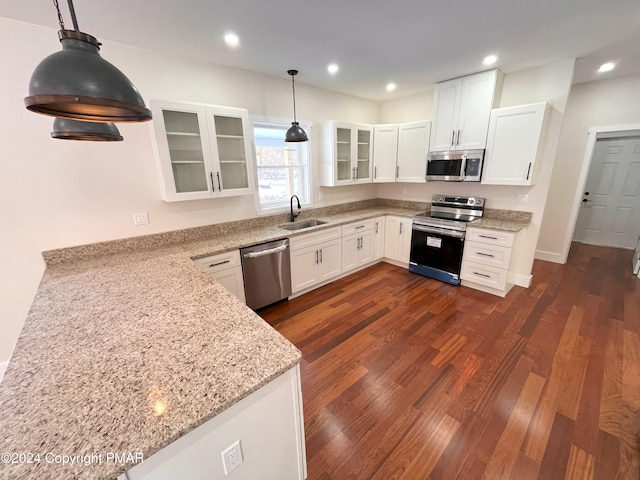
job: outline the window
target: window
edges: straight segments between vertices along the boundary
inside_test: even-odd
[[[297,195],[303,205],[311,206],[311,184],[309,158],[309,142],[291,143],[284,143],[285,134],[291,124],[281,124],[261,122],[254,122],[254,134],[256,149],[256,163],[260,210],[264,212],[279,211],[290,208],[290,199],[292,195]],[[302,125],[308,133],[308,125]]]

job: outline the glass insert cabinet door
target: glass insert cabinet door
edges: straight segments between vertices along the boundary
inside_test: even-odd
[[[219,171],[216,172],[216,182],[221,192],[226,190],[249,189],[249,182],[245,144],[245,136],[243,126],[242,118],[213,114],[217,152],[219,163]]]
[[[353,179],[352,160],[352,152],[351,129],[347,128],[336,127],[336,155],[337,181],[349,181]]]
[[[205,164],[205,154],[198,119],[198,114],[194,112],[187,112],[167,110],[163,110],[162,115],[166,131],[166,139],[168,147],[170,161],[176,193],[199,192],[208,192],[207,175]]]
[[[372,149],[371,146],[372,132],[370,129],[366,130],[357,129],[357,134],[357,179],[369,180],[371,175],[371,153]]]

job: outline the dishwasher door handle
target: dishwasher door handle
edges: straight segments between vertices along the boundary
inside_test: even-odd
[[[288,245],[282,245],[277,247],[269,249],[252,252],[244,253],[243,256],[245,258],[255,258],[269,255],[282,252],[288,248]]]

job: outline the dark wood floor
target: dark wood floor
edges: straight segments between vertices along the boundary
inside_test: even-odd
[[[309,479],[447,479],[567,479],[638,480],[640,449],[640,280],[631,274],[631,251],[574,244],[567,265],[535,261],[533,285],[528,289],[515,287],[505,299],[424,278],[388,264],[376,265],[298,298],[263,310],[260,314],[304,352],[301,366]]]

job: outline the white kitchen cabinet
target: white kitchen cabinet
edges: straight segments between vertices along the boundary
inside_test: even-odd
[[[496,295],[504,297],[512,287],[514,283],[514,273],[510,271],[511,259],[518,233],[485,229],[478,227],[467,227],[460,278],[462,285]]]
[[[343,273],[360,267],[374,261],[374,219],[369,219],[342,226],[342,269]]]
[[[374,226],[373,230],[374,238],[373,245],[374,255],[374,259],[379,260],[384,257],[385,235],[385,216],[374,218]]]
[[[374,125],[373,162],[374,168],[373,183],[387,183],[396,181],[398,148],[398,135],[399,127],[396,123],[389,125]]]
[[[371,183],[373,167],[372,163],[373,141],[373,127],[369,125],[349,124],[332,121],[328,121],[323,123],[323,152],[321,186],[331,186],[350,185],[360,183]]]
[[[489,118],[492,108],[497,105],[501,90],[503,75],[498,69],[484,72],[439,83],[435,86],[434,97],[434,116],[430,144],[430,151],[466,150],[471,149],[482,149],[486,146]]]
[[[544,128],[549,112],[549,105],[545,102],[502,108],[492,110],[490,117],[482,180],[482,184],[501,185],[533,185],[541,164],[540,160],[543,148]]]
[[[409,218],[394,216],[386,216],[385,225],[385,235],[384,260],[390,263],[408,268],[411,243],[411,234],[412,220]]]
[[[312,288],[337,276],[342,273],[342,252],[341,227],[333,228],[290,238],[291,272],[292,293],[297,293]]]
[[[374,125],[374,152],[373,156],[374,168],[374,177],[373,181],[378,183],[391,182],[424,183],[425,179],[426,159],[429,148],[431,121],[419,121],[394,125]]]
[[[165,201],[191,200],[250,194],[254,191],[252,176],[252,130],[249,122],[248,111],[244,109],[198,104],[151,100],[154,119],[152,123],[156,142],[153,143],[157,161],[162,197]]]
[[[195,263],[208,275],[226,288],[243,302],[246,302],[240,255],[238,250],[194,260]]]
[[[429,143],[431,131],[431,121],[420,121],[400,124],[398,134],[398,147],[396,177],[395,182],[416,183],[425,183],[427,153],[429,150]]]

